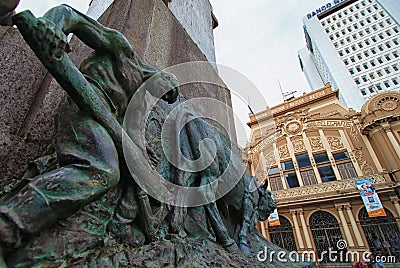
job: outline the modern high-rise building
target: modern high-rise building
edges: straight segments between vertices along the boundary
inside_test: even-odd
[[[301,67],[312,90],[323,87],[329,81],[334,89],[339,89],[339,99],[350,107],[359,110],[364,102],[372,95],[387,90],[400,90],[400,0],[335,0],[306,15],[303,19],[306,43],[307,47],[298,52]]]

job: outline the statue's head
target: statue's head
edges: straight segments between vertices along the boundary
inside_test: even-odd
[[[178,89],[179,85],[176,76],[170,73],[162,71],[160,71],[160,72],[156,74],[151,78],[152,82],[152,86],[151,90],[152,95],[157,96],[161,96],[161,99],[169,103],[169,104],[173,103],[177,100],[179,93]]]

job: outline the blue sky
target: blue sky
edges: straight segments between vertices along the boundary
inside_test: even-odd
[[[214,30],[217,61],[219,63],[234,68],[245,75],[255,84],[265,97],[269,106],[277,105],[283,101],[277,80],[279,79],[284,91],[297,91],[297,96],[308,91],[308,86],[299,66],[297,55],[297,51],[305,46],[302,27],[302,16],[331,1],[327,0],[315,0],[311,1],[297,0],[278,1],[274,0],[253,0],[249,1],[237,0],[210,0],[213,6],[215,14],[219,21],[219,26]],[[42,15],[48,8],[62,3],[66,3],[84,12],[86,11],[90,0],[44,0],[39,1],[21,0],[18,10],[29,9],[36,15]],[[244,123],[248,120],[246,104],[235,101],[234,110]],[[244,88],[240,95],[245,99],[250,98],[250,104],[256,112],[262,110],[257,101],[246,95],[246,91]],[[239,143],[244,145],[247,137],[239,137]]]

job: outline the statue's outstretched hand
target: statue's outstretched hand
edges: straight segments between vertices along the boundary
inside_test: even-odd
[[[71,51],[70,47],[68,43],[67,37],[63,31],[59,28],[52,22],[44,18],[37,18],[29,11],[25,11],[15,15],[13,18],[13,21],[17,26],[21,32],[24,31],[24,37],[29,39],[30,43],[34,45],[34,49],[36,53],[39,53],[47,59],[51,61],[58,60],[62,59],[63,55]]]

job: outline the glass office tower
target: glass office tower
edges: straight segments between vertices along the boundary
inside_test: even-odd
[[[298,52],[301,67],[312,90],[320,88],[329,81],[334,89],[339,89],[339,99],[352,108],[359,110],[364,102],[372,95],[385,90],[400,90],[400,0],[334,0],[334,1],[316,9],[305,16],[303,20],[306,43],[306,47]]]

